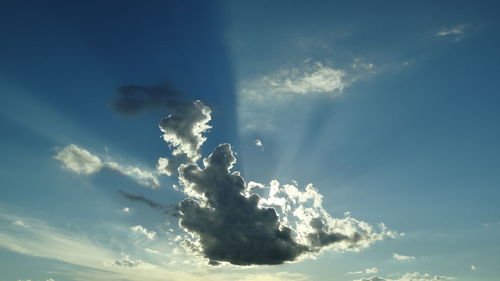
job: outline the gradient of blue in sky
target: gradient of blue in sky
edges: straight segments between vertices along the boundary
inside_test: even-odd
[[[330,1],[227,1],[188,3],[180,1],[105,1],[68,2],[64,1],[3,1],[0,5],[0,126],[2,133],[0,171],[0,280],[320,280],[442,280],[440,275],[466,281],[494,281],[500,274],[500,194],[499,103],[500,46],[499,7],[495,1],[340,2]],[[91,175],[78,175],[62,167],[54,157],[59,149],[74,144],[100,157],[152,172],[159,157],[169,156],[168,145],[160,139],[159,120],[171,112],[155,110],[124,117],[111,109],[110,102],[121,85],[154,85],[167,81],[189,100],[201,99],[213,110],[211,126],[201,152],[205,157],[220,143],[231,142],[239,160],[235,168],[248,180],[267,184],[275,178],[282,183],[314,184],[323,196],[323,206],[335,217],[344,217],[344,212],[373,225],[381,222],[405,236],[384,239],[359,252],[325,251],[315,258],[293,263],[245,268],[230,266],[211,267],[201,258],[182,252],[175,237],[183,232],[177,225],[177,219],[119,196],[119,190],[145,196],[167,205],[175,205],[186,196],[170,187],[178,182],[175,177],[159,176],[162,188],[154,190],[110,168]],[[139,225],[156,234],[154,239],[130,228]],[[112,265],[117,260],[143,263],[130,267]]]

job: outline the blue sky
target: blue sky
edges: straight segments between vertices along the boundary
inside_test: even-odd
[[[1,155],[0,168],[0,280],[8,280],[305,280],[372,281],[497,280],[500,273],[499,145],[498,81],[500,72],[498,4],[493,1],[352,2],[320,1],[227,1],[188,3],[177,1],[105,1],[65,2],[5,1],[0,4],[0,102]],[[259,210],[273,207],[279,218],[279,233],[288,226],[292,231],[292,249],[305,244],[309,248],[275,264],[262,261],[260,253],[274,248],[268,240],[255,240],[258,257],[246,257],[251,266],[241,265],[228,245],[223,256],[215,254],[205,237],[231,243],[214,230],[200,231],[200,222],[178,203],[188,200],[208,205],[208,220],[229,226],[227,233],[248,237],[244,228],[259,224]],[[200,176],[210,176],[209,167],[201,161],[213,152],[231,158],[221,143],[230,143],[237,161],[233,168],[245,179],[245,191],[237,192],[234,199],[249,203],[253,192],[260,194],[260,205],[247,214],[248,224],[239,229],[207,197],[213,185],[190,178],[186,165],[200,170]],[[157,99],[134,115],[113,108],[123,86],[158,87],[167,84],[175,90],[183,106],[164,106]],[[329,243],[311,241],[316,231],[306,213],[321,218],[326,235],[341,234],[346,237]],[[176,159],[175,148],[185,165],[168,176],[167,167],[157,166],[159,158]],[[186,135],[167,118],[168,114],[199,129]],[[186,111],[208,119],[192,121]],[[234,213],[239,213],[238,204],[229,203]],[[362,233],[359,242],[351,239],[355,233]],[[189,248],[186,241],[197,242]],[[200,99],[204,105],[191,103]],[[237,174],[223,174],[236,179]],[[315,188],[304,189],[311,182]]]

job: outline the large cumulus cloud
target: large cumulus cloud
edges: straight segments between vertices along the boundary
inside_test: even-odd
[[[211,155],[204,160],[205,167],[201,168],[194,164],[181,167],[180,179],[189,194],[202,200],[188,199],[181,202],[180,206],[181,216],[180,225],[188,231],[196,234],[201,244],[201,250],[205,257],[209,258],[212,264],[224,261],[239,265],[262,264],[278,264],[296,259],[298,255],[309,250],[306,246],[298,244],[293,238],[291,229],[279,223],[278,216],[273,208],[259,208],[259,196],[254,194],[246,198],[242,193],[246,187],[245,182],[238,172],[229,172],[236,160],[229,144],[220,144]]]
[[[208,157],[204,158],[201,165],[198,161],[201,157],[200,148],[205,140],[203,133],[208,130],[211,110],[198,100],[192,106],[176,112],[164,119],[160,124],[164,140],[174,149],[173,156],[183,155],[187,160],[179,163],[178,174],[182,190],[188,197],[179,204],[180,218],[180,226],[189,234],[184,241],[184,245],[189,249],[209,259],[210,264],[214,265],[224,262],[240,265],[280,264],[316,254],[325,249],[341,251],[357,251],[387,237],[395,237],[400,234],[389,230],[382,224],[373,226],[347,215],[343,218],[334,218],[322,207],[322,196],[311,183],[301,190],[296,183],[282,185],[277,181],[273,181],[268,185],[252,182],[247,183],[239,172],[231,170],[237,161],[230,144],[220,144]]]

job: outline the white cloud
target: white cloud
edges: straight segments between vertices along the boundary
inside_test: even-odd
[[[23,280],[21,279],[17,279],[17,281],[31,281],[31,279],[27,279]],[[50,278],[45,281],[56,281],[54,279]]]
[[[129,255],[123,254],[121,258],[122,259],[116,260],[113,263],[113,265],[127,267],[132,268],[130,267],[135,267],[140,266],[144,264],[142,260],[138,259],[139,260],[135,260],[131,259]]]
[[[444,28],[440,31],[435,33],[436,36],[447,36],[452,35],[463,34],[466,27],[465,25],[457,25],[457,26],[450,28]]]
[[[114,265],[114,261],[123,261],[124,254],[115,252],[109,244],[100,244],[81,233],[70,232],[66,230],[49,226],[46,222],[32,218],[9,215],[0,203],[0,248],[20,254],[35,257],[44,258],[44,262],[55,260],[70,264],[80,266],[70,270],[66,273],[69,279],[80,280],[101,280],[118,281],[122,280],[139,281],[158,281],[173,280],[196,281],[204,280],[209,281],[224,280],[247,281],[251,280],[268,281],[302,281],[309,280],[306,275],[282,272],[274,274],[257,274],[253,275],[246,272],[222,272],[207,268],[204,262],[193,258],[184,253],[171,249],[165,250],[166,256],[173,263],[171,264],[155,259],[149,261],[141,260],[142,264],[132,268]],[[20,220],[28,223],[30,228],[22,229],[24,235],[19,235],[20,230],[11,228],[12,221]],[[130,250],[135,252],[144,248],[134,248],[135,243],[129,243]],[[128,258],[132,263],[140,260]],[[26,281],[34,279],[17,279]],[[158,261],[158,263],[149,263],[152,261]],[[50,278],[45,281],[55,281]]]
[[[301,94],[321,93],[328,92],[332,93],[335,92],[340,93],[342,90],[348,83],[345,79],[346,73],[344,70],[336,69],[332,67],[326,66],[319,62],[318,62],[308,69],[299,69],[293,68],[281,71],[271,76],[266,76],[262,79],[268,83],[272,90],[280,92],[287,92]]]
[[[143,170],[138,167],[134,166],[124,166],[116,162],[112,161],[105,162],[106,167],[107,167],[120,173],[133,179],[138,183],[145,186],[149,186],[156,189],[160,187],[160,182],[155,172]]]
[[[388,238],[396,238],[405,234],[389,230],[382,222],[375,227],[363,221],[351,217],[350,213],[346,213],[344,218],[334,218],[325,210],[322,204],[322,196],[316,188],[311,184],[306,185],[304,189],[299,189],[297,183],[281,185],[277,180],[273,180],[267,187],[261,184],[252,182],[248,185],[257,188],[264,188],[264,192],[268,190],[268,194],[263,193],[258,206],[265,207],[273,207],[279,215],[280,223],[288,226],[295,230],[298,242],[308,245],[313,234],[321,232],[324,237],[320,240],[324,239],[329,234],[342,235],[346,237],[358,237],[355,239],[348,239],[327,245],[324,245],[323,250],[328,249],[339,251],[358,251],[368,247],[375,242]],[[314,225],[319,218],[321,222],[320,230]]]
[[[134,232],[142,234],[148,238],[148,239],[153,240],[156,238],[156,232],[152,231],[149,231],[144,227],[140,225],[137,225],[130,228],[134,231]]]
[[[127,213],[131,212],[130,211],[130,208],[126,207],[122,209],[122,212]]]
[[[107,168],[118,172],[135,180],[139,184],[152,187],[156,189],[160,187],[160,182],[155,171],[147,171],[135,166],[125,166],[114,161],[102,161],[100,157],[91,153],[87,150],[79,147],[73,144],[71,144],[59,150],[59,152],[53,157],[63,163],[63,167],[73,172],[80,174],[85,174],[87,175],[96,173],[100,171],[104,168]]]
[[[160,252],[156,250],[147,248],[145,248],[145,250],[147,253],[154,254],[159,254]]]
[[[104,166],[100,158],[92,154],[88,151],[77,146],[73,144],[70,144],[58,152],[54,157],[56,159],[61,161],[65,165],[62,166],[76,173],[81,174],[93,174],[99,172],[102,168]]]
[[[362,275],[377,274],[379,270],[375,267],[371,268],[366,268],[368,269],[358,271],[350,272],[346,273],[349,275]]]
[[[416,257],[414,256],[408,256],[395,253],[393,253],[393,258],[397,260],[403,261],[407,261],[416,259]]]
[[[479,269],[480,268],[474,265],[470,265],[470,269],[473,271],[475,271]]]
[[[15,221],[11,224],[18,226],[28,228],[26,227],[30,227],[22,221],[21,220],[17,220]]]
[[[454,41],[458,41],[462,40],[465,36],[465,30],[467,27],[467,25],[460,24],[462,25],[453,26],[455,27],[444,28],[437,32],[435,34],[436,37],[449,38],[453,38]]]
[[[263,145],[261,141],[262,140],[256,139],[255,142],[254,142],[257,147],[262,147]]]
[[[415,272],[411,273],[407,273],[397,279],[392,279],[384,278],[376,276],[364,278],[353,280],[354,281],[437,281],[452,280],[456,279],[455,277],[438,275],[434,275],[434,276],[427,273],[424,273]]]
[[[309,61],[296,65],[282,68],[269,72],[250,80],[243,80],[240,87],[238,103],[242,131],[271,131],[275,129],[276,119],[289,110],[294,101],[300,100],[300,104],[304,107],[304,102],[313,101],[319,97],[328,97],[334,99],[344,95],[346,88],[356,82],[379,72],[379,68],[373,63],[359,57],[354,59],[351,63],[341,66],[336,66],[328,62]]]
[[[164,174],[170,176],[178,173],[178,168],[183,164],[194,163],[201,157],[200,153],[200,149],[206,138],[203,134],[211,128],[209,124],[211,117],[211,109],[202,102],[198,100],[188,105],[179,107],[173,113],[162,119],[159,125],[160,129],[163,133],[162,137],[173,149],[171,158],[160,157],[157,163],[157,170],[160,174]]]

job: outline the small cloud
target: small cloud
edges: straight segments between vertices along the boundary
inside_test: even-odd
[[[352,281],[436,281],[453,280],[457,278],[449,276],[437,275],[433,276],[433,275],[426,273],[412,272],[414,273],[407,273],[397,279],[388,279],[376,276],[354,280]]]
[[[92,154],[88,151],[77,146],[73,144],[70,144],[58,152],[54,157],[56,159],[62,162],[64,165],[63,167],[72,171],[79,174],[85,174],[87,175],[96,173],[100,171],[104,166],[100,158]]]
[[[147,248],[145,248],[145,250],[147,253],[154,254],[159,254],[159,251]]]
[[[480,268],[474,265],[470,265],[470,269],[473,271],[475,271],[479,269]]]
[[[407,261],[416,259],[416,257],[414,256],[408,256],[402,255],[395,253],[393,253],[393,258],[397,260],[403,261]]]
[[[443,37],[453,38],[454,41],[459,41],[463,39],[465,35],[465,30],[467,27],[467,25],[459,25],[449,28],[444,28],[437,32],[435,34],[436,37],[440,37],[445,38]]]
[[[375,267],[371,268],[366,268],[368,269],[358,271],[350,272],[346,273],[349,275],[362,275],[377,274],[379,270]]]
[[[29,226],[22,221],[21,220],[17,220],[11,224],[21,227],[28,228]]]
[[[256,139],[255,142],[254,142],[257,147],[262,147],[263,145],[261,141],[262,140]]]
[[[148,239],[152,240],[156,238],[156,232],[152,231],[149,231],[144,227],[140,225],[137,225],[130,228],[134,231],[134,232],[142,234],[148,238]]]
[[[130,213],[130,208],[126,207],[122,209],[122,212],[126,213]]]
[[[122,255],[122,258],[119,260],[114,261],[113,264],[117,266],[128,267],[130,268],[139,266],[144,264],[142,260],[133,260],[128,256],[130,255]]]

